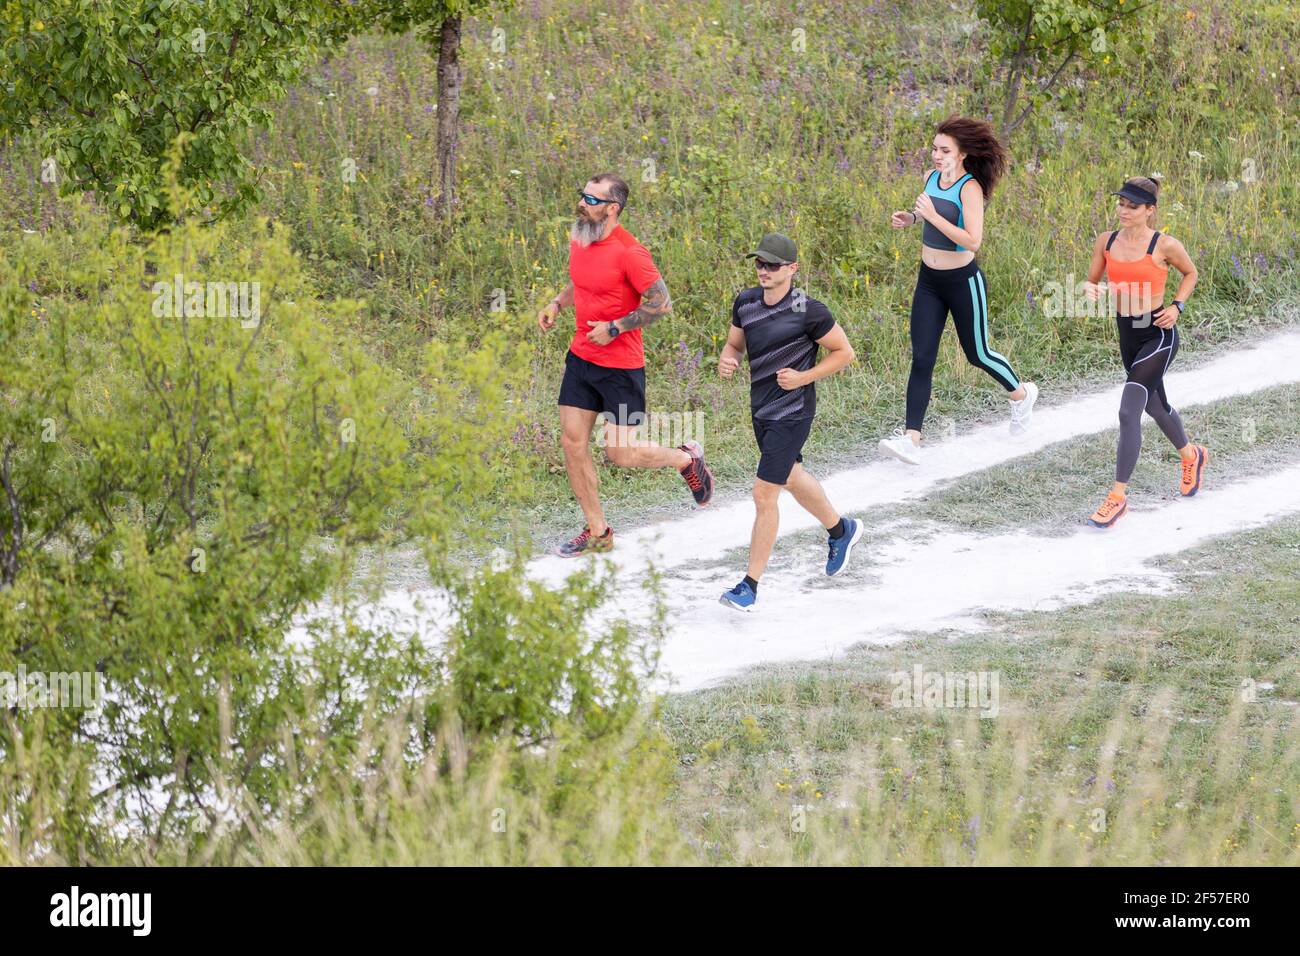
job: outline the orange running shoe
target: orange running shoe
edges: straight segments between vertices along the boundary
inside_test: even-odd
[[[1105,500],[1092,516],[1088,519],[1088,523],[1095,527],[1102,528],[1108,528],[1115,524],[1127,511],[1127,500],[1125,495],[1111,491]]]
[[[1182,469],[1182,476],[1180,486],[1182,496],[1194,496],[1199,490],[1202,484],[1205,467],[1209,458],[1208,450],[1205,446],[1195,445],[1195,456],[1189,459],[1185,458],[1181,459]]]

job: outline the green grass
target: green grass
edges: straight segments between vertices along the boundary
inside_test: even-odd
[[[274,129],[250,132],[248,148],[266,185],[261,212],[288,224],[323,296],[362,297],[368,306],[348,332],[419,390],[422,347],[433,339],[472,349],[484,324],[511,328],[530,370],[515,386],[509,411],[519,418],[513,449],[539,480],[501,503],[518,529],[548,540],[574,531],[578,516],[563,470],[555,402],[567,339],[564,322],[547,337],[535,329],[534,310],[566,281],[567,231],[576,186],[597,169],[618,169],[633,183],[626,224],[652,251],[672,292],[676,312],[647,332],[651,409],[706,413],[705,445],[723,488],[747,488],[754,461],[744,377],[722,384],[713,372],[733,295],[754,279],[740,255],[763,230],[787,230],[803,248],[803,285],[830,305],[857,348],[860,362],[820,388],[820,423],[808,449],[821,459],[851,459],[900,422],[909,360],[907,317],[918,256],[918,234],[888,228],[889,211],[906,206],[919,188],[933,124],[952,109],[982,115],[995,109],[998,91],[970,5],[956,7],[939,31],[926,4],[870,5],[828,0],[800,8],[811,41],[803,55],[790,51],[788,15],[735,0],[700,1],[670,13],[650,3],[609,10],[584,0],[537,0],[466,24],[460,212],[451,236],[432,221],[436,80],[430,52],[416,37],[363,36],[312,69],[276,112]],[[1082,75],[1066,78],[1085,95],[1068,109],[1043,106],[1010,143],[1012,168],[990,204],[981,261],[988,277],[992,342],[1023,375],[1062,395],[1114,370],[1114,328],[1044,314],[1048,285],[1082,277],[1094,234],[1112,226],[1111,188],[1133,172],[1163,172],[1161,225],[1184,241],[1202,273],[1185,325],[1185,359],[1281,320],[1271,306],[1297,296],[1295,211],[1300,170],[1288,64],[1300,48],[1300,29],[1261,0],[1216,10],[1179,0],[1156,26],[1163,64],[1134,63],[1119,80]],[[10,150],[0,166],[0,208],[24,229],[77,229],[69,202],[37,187],[39,158]],[[930,421],[970,421],[1002,411],[1002,394],[947,341],[940,355]],[[676,476],[611,468],[596,458],[614,526],[637,523],[683,499]],[[1254,160],[1260,179],[1230,193],[1218,187]],[[507,39],[504,56],[489,47],[498,27]],[[506,313],[489,311],[497,289],[506,293]],[[358,163],[355,183],[339,175],[348,158]],[[473,537],[464,546],[478,554],[492,543]]]
[[[1114,477],[1116,430],[1112,429],[1055,445],[1040,455],[1003,464],[965,477],[900,510],[900,516],[941,521],[972,530],[999,531],[1024,528],[1040,534],[1069,534],[1077,529],[1105,495]],[[1286,385],[1204,405],[1179,409],[1189,440],[1210,447],[1212,456],[1206,479],[1206,488],[1269,471],[1300,458],[1300,434],[1295,430],[1300,406],[1300,385]],[[1130,507],[1151,508],[1179,497],[1178,484],[1181,474],[1177,453],[1153,422],[1144,422],[1142,451],[1129,487]],[[989,508],[989,502],[1014,502],[1012,507]]]
[[[467,26],[461,215],[453,238],[442,237],[430,219],[434,84],[429,52],[413,38],[362,38],[314,71],[255,147],[269,183],[265,211],[289,222],[326,291],[366,297],[370,308],[355,333],[395,368],[407,370],[428,338],[473,340],[474,325],[507,323],[531,362],[511,408],[522,418],[516,444],[541,480],[516,507],[520,526],[550,537],[572,531],[578,516],[564,476],[555,403],[567,339],[564,321],[547,337],[534,327],[534,310],[566,281],[567,229],[575,188],[597,169],[620,169],[634,189],[625,223],[654,254],[675,300],[675,314],[647,332],[649,399],[652,409],[705,412],[709,457],[724,487],[748,486],[754,456],[743,377],[721,384],[712,367],[725,336],[731,297],[754,278],[740,256],[763,230],[782,229],[801,242],[804,286],[829,304],[855,344],[861,362],[822,387],[814,455],[851,455],[900,422],[909,357],[907,316],[918,256],[918,234],[889,229],[886,218],[918,192],[933,124],[950,110],[988,110],[986,50],[960,28],[972,11],[960,7],[940,32],[923,4],[869,6],[833,0],[801,9],[814,38],[804,56],[790,52],[788,15],[732,0],[693,4],[669,14],[657,5],[632,5],[612,14],[599,3],[537,1]],[[1048,284],[1083,277],[1093,235],[1111,226],[1112,185],[1135,172],[1163,172],[1162,226],[1183,240],[1202,272],[1185,330],[1200,348],[1222,344],[1265,322],[1272,302],[1296,297],[1294,208],[1300,165],[1286,103],[1289,74],[1260,78],[1259,66],[1285,63],[1300,39],[1256,2],[1229,14],[1179,2],[1158,27],[1166,65],[1134,64],[1121,85],[1082,76],[1090,95],[1066,116],[1046,108],[1011,141],[1012,170],[990,204],[981,261],[989,279],[992,342],[1026,376],[1061,394],[1114,367],[1114,328],[1044,315]],[[938,364],[931,420],[969,420],[1001,409],[1002,395],[949,341]],[[614,469],[600,463],[601,490],[617,527],[681,499],[676,476]],[[1263,180],[1227,194],[1216,185],[1239,174],[1245,158],[1255,158]],[[1235,51],[1225,33],[1255,38],[1269,30],[1268,50]],[[340,182],[338,163],[358,159],[358,182]],[[508,51],[496,55],[487,44],[492,28],[504,29]],[[488,311],[496,289],[506,292],[507,313]]]
[[[572,530],[576,515],[561,464],[555,403],[567,336],[535,330],[534,310],[565,282],[565,232],[575,190],[593,171],[619,169],[634,185],[626,225],[651,249],[673,295],[676,312],[647,333],[651,408],[706,412],[706,443],[724,495],[747,493],[755,458],[743,376],[724,386],[711,372],[735,292],[753,281],[739,257],[764,230],[788,231],[803,247],[803,286],[829,304],[853,340],[861,362],[819,389],[819,423],[807,452],[821,474],[855,460],[900,418],[909,357],[906,319],[918,256],[916,231],[890,231],[885,220],[918,192],[933,124],[952,110],[983,115],[997,98],[993,63],[966,4],[947,12],[936,31],[932,5],[820,0],[798,8],[811,40],[804,56],[789,51],[790,12],[735,0],[621,6],[615,15],[594,0],[534,0],[466,25],[460,215],[450,236],[429,218],[434,162],[434,64],[417,38],[362,37],[314,69],[248,144],[267,185],[261,212],[289,225],[322,297],[363,297],[367,308],[345,331],[421,394],[420,354],[431,340],[472,350],[486,324],[512,329],[529,372],[513,385],[514,449],[539,480],[501,503],[501,528],[540,537]],[[205,849],[229,862],[844,862],[1297,863],[1296,651],[1300,526],[1291,520],[1199,550],[1178,594],[1112,597],[1100,605],[997,619],[988,633],[863,649],[834,664],[768,669],[719,689],[667,700],[658,734],[594,744],[581,770],[549,763],[547,754],[512,754],[478,775],[379,773],[315,782],[294,822],[258,820]],[[992,344],[1053,395],[1116,379],[1114,327],[1046,316],[1041,303],[1051,283],[1081,278],[1094,234],[1111,227],[1113,186],[1133,173],[1163,172],[1161,226],[1184,242],[1202,274],[1186,318],[1182,364],[1295,318],[1275,306],[1295,301],[1299,155],[1293,102],[1300,27],[1268,0],[1214,6],[1181,0],[1160,8],[1154,56],[1125,66],[1121,80],[1072,75],[1069,107],[1045,106],[1011,143],[1012,170],[990,204],[981,262],[988,277]],[[979,528],[983,493],[1022,494],[1034,526],[1056,524],[1090,507],[1113,452],[1105,435],[1020,467],[961,482],[936,498],[929,515]],[[19,228],[57,233],[70,261],[99,242],[101,226],[39,182],[39,158],[7,144],[0,158],[0,212]],[[999,718],[890,709],[888,674],[920,662],[930,670],[997,670],[1005,698]],[[1220,453],[1210,480],[1247,473],[1292,448],[1285,413],[1268,392],[1253,448],[1232,438],[1242,407],[1189,420]],[[1006,413],[1002,395],[946,338],[937,370],[931,421],[977,422]],[[617,527],[687,507],[676,476],[600,467],[604,495]],[[106,841],[101,861],[205,862],[192,846]],[[1166,495],[1164,453],[1152,434],[1133,491]],[[1232,192],[1219,187],[1253,159],[1261,178]],[[374,565],[410,579],[404,555],[375,555]],[[464,542],[471,553],[498,545],[498,533]],[[790,827],[794,804],[810,806],[802,833]],[[1276,685],[1242,701],[1245,678]],[[1053,480],[1061,494],[1047,501],[1033,477]],[[505,30],[507,53],[488,48],[494,27]],[[345,158],[358,162],[355,184],[338,175]],[[495,289],[506,292],[507,313],[489,311]],[[56,783],[35,807],[62,806]],[[511,823],[499,834],[490,824],[499,809]],[[40,287],[42,302],[71,292]]]
[[[773,667],[715,689],[669,699],[664,724],[682,756],[673,812],[703,859],[726,863],[917,864],[1294,864],[1300,860],[1300,749],[1296,735],[1300,677],[1296,654],[1300,620],[1300,523],[1292,519],[1262,530],[1217,541],[1191,555],[1177,593],[1163,596],[1123,595],[1059,612],[998,617],[989,632],[952,638],[937,634],[889,647],[864,647],[830,664]],[[928,672],[997,672],[1001,710],[995,719],[982,719],[973,711],[891,708],[892,674],[920,665]]]

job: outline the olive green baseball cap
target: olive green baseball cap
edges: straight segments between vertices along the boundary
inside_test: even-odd
[[[783,264],[788,264],[797,261],[797,248],[793,240],[781,233],[768,233],[763,236],[758,245],[757,249],[747,254],[744,258],[760,258],[765,261]]]

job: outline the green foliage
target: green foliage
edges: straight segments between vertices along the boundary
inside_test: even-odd
[[[800,242],[802,279],[811,293],[831,305],[861,360],[826,384],[811,453],[838,453],[897,423],[908,366],[907,312],[916,273],[918,234],[887,227],[890,211],[909,206],[919,189],[934,123],[952,111],[986,116],[1006,69],[989,51],[997,32],[967,3],[937,20],[921,8],[826,0],[803,20],[731,0],[674,19],[650,4],[603,16],[595,4],[542,1],[465,22],[462,55],[466,76],[457,229],[447,237],[436,227],[436,90],[431,50],[418,37],[359,37],[312,74],[312,94],[281,114],[269,142],[266,210],[289,221],[324,290],[369,301],[355,333],[391,366],[416,367],[429,340],[456,341],[473,329],[504,326],[526,356],[527,370],[506,393],[529,421],[512,446],[538,476],[533,488],[508,500],[547,535],[572,534],[572,497],[564,476],[554,404],[573,313],[548,337],[536,330],[533,313],[565,283],[573,190],[596,170],[619,170],[633,189],[624,225],[650,249],[671,290],[675,311],[646,332],[648,400],[657,411],[703,408],[709,459],[723,486],[752,478],[753,446],[743,382],[711,375],[734,293],[754,282],[752,265],[740,258],[764,230],[781,229]],[[1156,18],[1148,10],[1106,32],[1113,56],[1073,62],[1011,142],[1011,168],[990,205],[981,262],[990,281],[991,337],[1022,374],[1064,390],[1114,370],[1113,327],[1044,315],[1044,287],[1086,271],[1093,235],[1113,225],[1113,184],[1135,174],[1164,173],[1160,219],[1191,251],[1202,277],[1185,321],[1197,348],[1215,346],[1271,313],[1273,303],[1294,294],[1296,160],[1293,61],[1300,50],[1300,22],[1269,16],[1267,2],[1215,7],[1180,0]],[[987,414],[1002,399],[945,344],[932,400],[936,419]],[[674,504],[680,490],[657,473],[608,468],[597,454],[604,499],[617,510]],[[335,170],[346,156],[358,157],[358,181],[341,182]],[[702,353],[698,382],[678,369],[680,356]],[[491,312],[496,289],[505,292],[507,313]],[[806,29],[806,49],[792,49],[795,26]],[[1241,173],[1247,159],[1257,167],[1251,183]]]
[[[169,149],[178,137],[189,142],[179,181],[193,186],[196,203],[224,213],[245,207],[256,195],[257,170],[238,149],[237,140],[250,127],[266,126],[271,116],[268,106],[319,52],[356,25],[346,8],[321,0],[287,3],[282,0],[217,0],[200,4],[169,0],[143,0],[10,2],[0,6],[0,130],[8,134],[30,134],[44,159],[43,180],[57,182],[63,195],[94,189],[119,218],[152,228],[165,219],[166,200],[163,167]]]
[[[316,300],[281,227],[183,223],[137,242],[90,219],[83,234],[100,242],[30,235],[0,256],[0,673],[102,673],[109,696],[99,714],[80,707],[11,710],[0,719],[0,805],[20,821],[16,846],[49,846],[70,860],[107,852],[108,822],[121,817],[158,840],[217,825],[227,810],[287,820],[323,775],[381,756],[359,750],[366,730],[399,719],[430,748],[443,721],[455,720],[480,742],[543,730],[549,740],[571,726],[593,736],[622,729],[640,702],[640,681],[629,660],[634,637],[618,626],[583,652],[583,620],[600,602],[581,580],[554,597],[536,589],[516,592],[520,575],[487,574],[481,583],[449,561],[448,552],[496,512],[495,496],[521,478],[500,451],[516,423],[500,393],[520,367],[498,337],[484,336],[472,350],[431,349],[422,382],[395,376],[366,357],[345,331],[360,303]],[[458,590],[457,610],[477,626],[458,629],[447,670],[442,646],[417,633],[361,625],[352,618],[349,583],[361,548],[387,549],[412,539],[426,548],[434,579]],[[471,677],[489,659],[503,682],[517,681],[512,712],[504,712]],[[500,654],[518,634],[527,655]],[[405,756],[418,765],[427,754],[419,748]]]
[[[654,671],[657,641],[645,646],[625,624],[614,623],[604,635],[589,641],[581,625],[605,601],[607,581],[594,588],[584,575],[575,575],[561,588],[554,590],[536,581],[523,585],[524,557],[517,554],[511,565],[499,570],[490,570],[455,589],[452,607],[456,614],[448,639],[448,668],[455,698],[473,718],[466,730],[477,737],[499,737],[507,729],[524,744],[541,744],[554,739],[563,727],[580,727],[593,737],[622,731],[641,705],[634,694],[643,674]]]
[[[824,390],[812,456],[844,450],[897,418],[909,355],[905,325],[919,239],[884,224],[916,194],[933,121],[954,110],[979,115],[1006,62],[989,54],[999,35],[964,5],[937,22],[925,9],[824,0],[806,18],[807,50],[792,51],[789,14],[731,0],[679,17],[645,4],[602,17],[594,4],[544,1],[464,25],[463,207],[455,234],[433,244],[429,212],[437,97],[427,36],[360,37],[313,69],[267,133],[252,125],[236,139],[266,185],[259,210],[272,218],[137,242],[103,233],[103,220],[41,181],[35,139],[6,149],[0,215],[28,230],[0,249],[0,425],[25,526],[14,583],[0,588],[0,670],[102,667],[115,696],[100,719],[57,711],[0,714],[0,847],[5,859],[306,862],[624,862],[673,852],[677,829],[658,815],[670,792],[671,749],[637,718],[631,683],[643,650],[576,585],[543,594],[523,578],[516,554],[491,569],[456,570],[461,549],[494,550],[520,507],[530,531],[572,531],[573,508],[558,449],[554,402],[569,327],[543,338],[530,312],[564,282],[572,189],[599,167],[621,170],[633,184],[627,226],[650,247],[672,290],[676,311],[646,334],[652,409],[705,408],[709,457],[724,487],[752,477],[753,447],[743,382],[698,384],[725,333],[730,297],[754,275],[739,257],[762,231],[781,228],[801,242],[806,286],[835,309],[863,359]],[[1045,283],[1079,275],[1113,206],[1105,191],[1126,174],[1164,172],[1161,221],[1189,247],[1202,275],[1187,322],[1189,347],[1215,348],[1258,323],[1295,290],[1295,18],[1270,1],[1214,6],[1180,1],[1119,31],[1110,64],[1081,53],[1014,142],[1012,169],[990,208],[986,249],[994,339],[1023,372],[1065,391],[1085,376],[1114,373],[1113,327],[1049,319],[1037,305]],[[404,541],[418,543],[465,624],[419,638],[352,613],[340,593],[363,547],[368,558]],[[179,267],[193,279],[261,278],[266,314],[258,332],[232,319],[151,317],[154,283]],[[936,416],[980,415],[1001,400],[945,345],[933,405]],[[602,492],[617,511],[681,502],[681,485],[658,474],[601,469]],[[823,701],[826,752],[895,733],[861,728],[841,703]],[[780,730],[766,713],[750,723],[733,721],[740,748],[759,760]],[[689,786],[672,797],[697,827],[725,778],[693,805]],[[789,793],[773,789],[772,829],[789,835]],[[18,4],[2,5],[6,41],[27,37]],[[895,818],[900,840],[937,826],[906,813]],[[0,493],[0,550],[13,542],[8,497]],[[725,839],[712,812],[698,834],[714,850]],[[675,721],[679,740],[711,729],[695,718]],[[205,457],[187,458],[190,430],[209,437]],[[704,368],[677,375],[680,358],[704,351]],[[350,454],[369,472],[348,492]],[[355,453],[338,431],[345,417],[357,424]],[[344,158],[358,161],[355,183],[337,175]],[[4,97],[28,80],[6,68]],[[887,818],[875,817],[865,839],[874,848]],[[503,834],[488,825],[498,808],[509,821]],[[509,311],[490,311],[499,288]],[[120,812],[139,826],[111,827]]]
[[[510,5],[510,0],[358,0],[356,7],[360,18],[365,22],[378,22],[384,29],[399,33],[418,28],[427,39],[436,39],[438,29],[443,21],[451,17],[465,17],[478,15],[492,9],[507,9]]]
[[[1110,74],[1118,73],[1122,51],[1136,53],[1148,47],[1152,38],[1154,16],[1141,14],[1156,4],[1139,0],[1045,0],[976,0],[976,13],[990,27],[987,37],[988,51],[1006,67],[1002,109],[1002,130],[1008,136],[1026,120],[1032,111],[1056,92],[1055,85],[1072,67]],[[1029,81],[1024,93],[1025,105],[1021,107],[1022,85]]]
[[[1045,50],[1061,45],[1063,52],[1083,46],[1091,53],[1105,55],[1103,44],[1108,27],[1135,16],[1153,4],[1123,0],[1102,0],[1098,2],[1079,2],[1071,0],[978,0],[975,5],[978,15],[1000,31],[989,39],[989,51],[1002,58],[1010,57],[1023,46],[1029,50]],[[1124,23],[1122,29],[1131,29],[1132,23]]]

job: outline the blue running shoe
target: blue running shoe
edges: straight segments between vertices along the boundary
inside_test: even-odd
[[[743,580],[729,591],[725,592],[720,598],[720,603],[741,611],[753,612],[756,601],[755,591]]]
[[[847,566],[852,549],[861,538],[863,533],[863,526],[861,522],[844,516],[843,520],[846,526],[845,532],[839,539],[829,538],[829,553],[826,568],[826,575],[831,576],[839,575]]]

